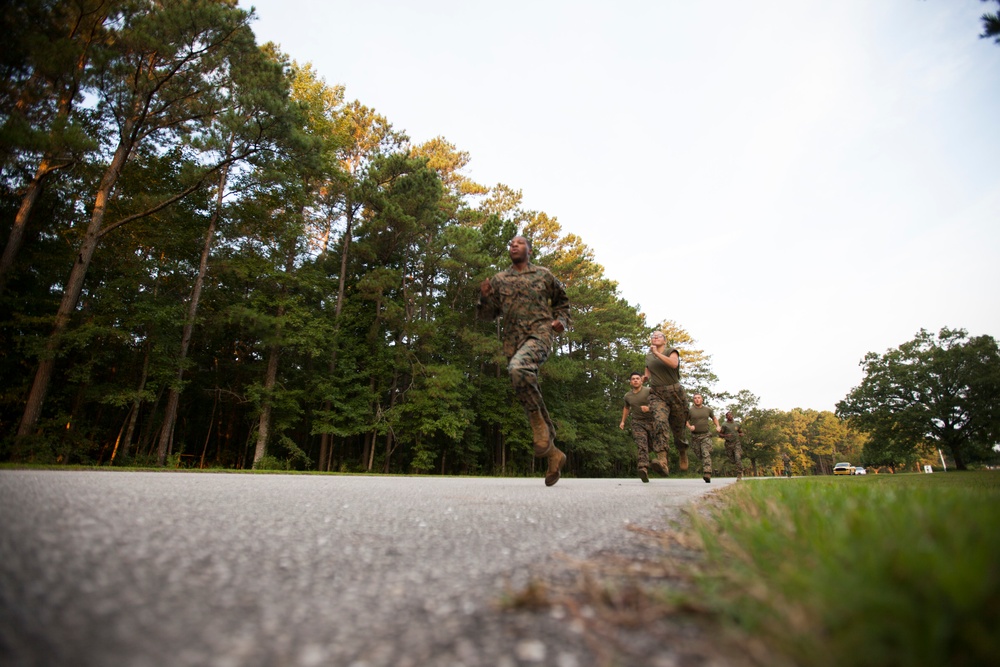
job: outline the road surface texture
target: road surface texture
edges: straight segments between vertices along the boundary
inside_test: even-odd
[[[708,486],[699,479],[565,479],[548,489],[541,479],[404,477],[150,472],[2,470],[0,474],[0,663],[6,667],[211,666],[479,667],[645,665],[656,667],[733,664],[729,658],[704,654],[697,626],[666,619],[677,641],[654,639],[642,628],[625,629],[617,639],[632,657],[618,657],[608,637],[593,633],[585,605],[530,605],[531,591],[577,578],[590,564],[623,559],[656,567],[664,558],[664,546],[650,535],[668,528],[693,499],[733,481],[720,478]]]

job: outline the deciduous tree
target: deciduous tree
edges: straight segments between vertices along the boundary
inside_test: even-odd
[[[861,362],[865,378],[837,406],[837,414],[850,420],[852,426],[869,434],[870,441],[866,448],[873,460],[898,457],[931,443],[950,452],[958,468],[965,469],[968,463],[991,455],[991,448],[1000,438],[1000,355],[996,340],[989,335],[970,337],[965,330],[943,328],[936,337],[922,328],[912,340],[882,354],[869,352]]]

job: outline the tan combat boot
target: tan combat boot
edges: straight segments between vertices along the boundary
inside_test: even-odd
[[[567,456],[552,443],[548,457],[548,467],[545,479],[545,485],[550,487],[559,481],[561,474],[561,470],[566,461]]]
[[[679,449],[678,452],[679,463],[679,467],[681,471],[687,471],[689,466],[688,462],[687,449]]]
[[[547,456],[554,445],[549,428],[540,412],[536,411],[529,413],[529,421],[532,429],[534,453],[537,457]]]
[[[669,476],[669,468],[665,453],[660,452],[657,457],[650,462],[650,467],[663,476]]]

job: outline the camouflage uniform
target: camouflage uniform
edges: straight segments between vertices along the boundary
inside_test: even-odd
[[[737,422],[727,420],[721,424],[722,436],[724,439],[726,452],[730,462],[735,466],[737,479],[742,477],[742,450],[739,432],[741,427]]]
[[[567,331],[570,326],[569,302],[562,285],[548,269],[528,263],[524,271],[517,271],[513,266],[497,274],[489,280],[493,292],[487,297],[480,296],[476,312],[481,319],[492,320],[499,316],[503,316],[503,351],[509,361],[508,368],[515,394],[531,421],[533,413],[540,413],[549,430],[550,442],[554,442],[555,430],[546,408],[538,383],[539,369],[550,354],[555,337],[552,322],[558,319]]]
[[[712,470],[711,460],[713,445],[711,433],[692,433],[692,446],[695,451],[695,455],[700,457],[702,461],[703,473],[707,474],[711,474]]]
[[[696,406],[689,408],[689,421],[695,428],[692,434],[692,444],[696,454],[700,456],[703,466],[703,472],[710,474],[712,470],[711,460],[712,448],[712,436],[710,430],[710,424],[714,423],[715,418],[714,411],[703,404],[700,408]]]
[[[689,446],[686,436],[688,416],[688,404],[685,392],[679,381],[680,376],[679,369],[671,369],[650,351],[646,356],[646,367],[649,373],[650,387],[650,407],[654,417],[655,431],[653,450],[657,453],[657,458],[666,461],[666,452],[668,448],[668,430],[673,433],[675,447],[681,452],[686,452]],[[668,358],[673,352],[678,352],[674,347],[664,353]]]
[[[644,386],[639,392],[630,391],[624,395],[624,402],[629,409],[632,436],[637,446],[638,456],[637,466],[639,470],[647,470],[649,466],[649,445],[655,442],[654,435],[654,424],[652,412],[642,412],[641,405],[649,405],[650,390]]]

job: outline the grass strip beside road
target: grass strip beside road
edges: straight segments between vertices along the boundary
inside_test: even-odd
[[[948,473],[748,480],[724,489],[692,511],[693,529],[702,542],[705,556],[695,576],[703,604],[796,665],[823,667],[830,665],[995,665],[1000,647],[1000,470]]]

